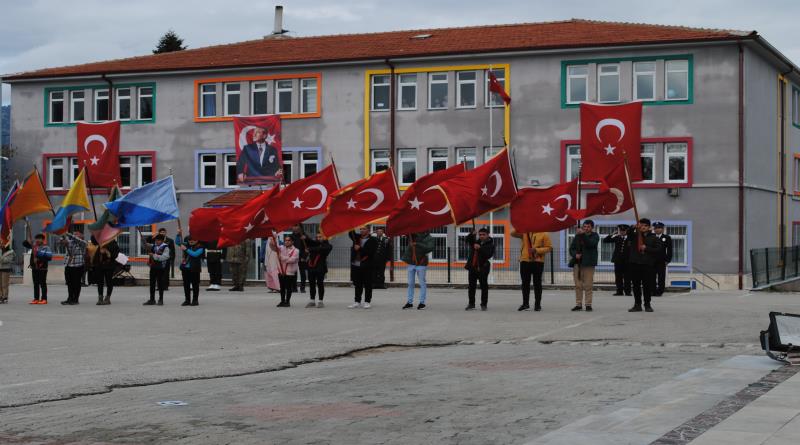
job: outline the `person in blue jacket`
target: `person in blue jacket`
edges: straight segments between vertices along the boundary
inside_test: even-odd
[[[200,281],[200,274],[202,266],[202,261],[205,250],[197,241],[188,236],[183,240],[180,230],[175,243],[179,245],[183,255],[180,267],[182,276],[185,300],[180,306],[199,306],[198,302]]]

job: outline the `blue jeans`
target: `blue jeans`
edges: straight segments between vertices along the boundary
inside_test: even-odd
[[[425,304],[427,293],[426,274],[427,266],[409,265],[407,266],[408,278],[407,301],[411,305],[414,299],[415,277],[419,277],[420,289],[419,304]]]

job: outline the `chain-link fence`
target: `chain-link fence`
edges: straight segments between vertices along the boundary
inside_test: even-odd
[[[750,252],[753,288],[762,287],[771,284],[800,276],[800,246],[793,246],[782,248],[775,247],[771,248],[752,249]]]

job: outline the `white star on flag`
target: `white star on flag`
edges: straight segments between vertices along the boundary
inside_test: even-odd
[[[348,209],[352,209],[356,208],[356,203],[351,197],[350,200],[346,202],[347,206]]]
[[[304,202],[298,198],[300,197],[297,197],[295,200],[291,201],[293,205],[293,208],[301,208],[301,204]]]
[[[255,226],[251,223],[248,223],[244,228],[246,232],[247,232],[251,231],[254,227]]]
[[[263,224],[270,220],[269,219],[268,215],[265,212],[264,217],[262,221],[262,225]]]
[[[417,197],[415,196],[413,200],[408,201],[411,206],[411,209],[415,209],[420,210],[420,205],[424,203],[420,201],[419,201]]]
[[[482,195],[488,195],[488,188],[485,184],[481,189],[482,193]]]
[[[542,206],[543,212],[541,213],[546,214],[553,216],[552,215],[552,211],[554,210],[550,205],[548,202],[546,205]]]
[[[606,155],[613,155],[616,148],[610,144],[609,144],[603,149],[606,151]]]
[[[93,156],[90,160],[92,165],[98,165],[99,160],[100,159],[95,156]]]
[[[275,141],[276,135],[268,133],[266,137],[265,142],[270,145],[274,145]]]

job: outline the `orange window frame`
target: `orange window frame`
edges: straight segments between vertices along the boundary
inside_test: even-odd
[[[194,80],[194,113],[193,118],[195,122],[211,122],[232,121],[234,116],[201,117],[199,113],[200,89],[200,85],[214,83],[245,82],[272,80],[299,79],[298,80],[313,78],[317,80],[317,111],[313,113],[302,113],[280,114],[281,119],[294,119],[317,118],[321,117],[322,109],[322,95],[323,91],[322,82],[322,75],[318,72],[312,73],[282,74],[271,75],[216,78],[198,79]],[[248,115],[241,115],[244,117],[250,116]],[[299,88],[300,93],[303,88]]]

